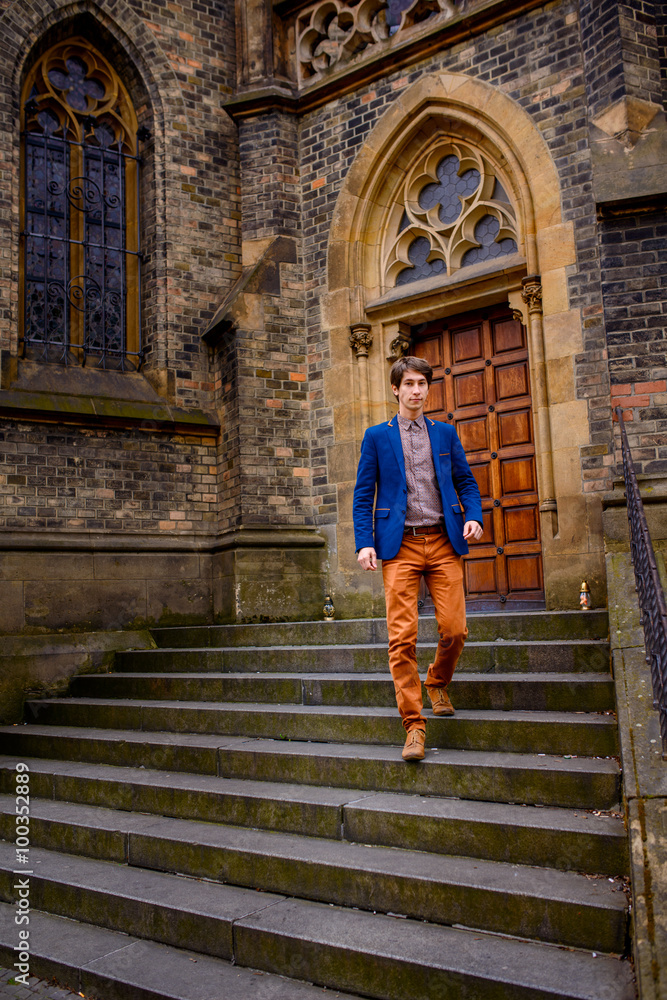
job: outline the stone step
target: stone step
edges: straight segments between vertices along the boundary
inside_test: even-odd
[[[239,735],[297,740],[403,745],[404,733],[395,708],[345,706],[269,705],[256,703],[155,701],[132,702],[120,699],[63,698],[26,701],[26,719],[45,725],[57,725]],[[531,753],[547,752],[583,756],[614,756],[618,751],[616,720],[610,715],[551,712],[510,712],[459,710],[454,717],[436,718],[429,711],[427,747]]]
[[[58,982],[82,996],[104,998],[108,1000],[199,1000],[222,997],[226,1000],[247,1000],[254,997],[263,1000],[362,1000],[358,996],[324,988],[278,975],[242,967],[235,963],[143,939],[74,920],[33,910],[30,915],[30,973],[48,979],[57,978]],[[11,968],[16,960],[17,928],[14,922],[15,906],[0,902],[0,961]]]
[[[611,957],[491,935],[286,898],[234,923],[234,964],[36,911],[31,918],[34,972],[43,975],[59,974],[59,979],[87,994],[112,996],[118,1000],[195,1000],[223,997],[227,1000],[307,1000],[325,996],[321,990],[294,979],[306,979],[332,990],[344,990],[349,1000],[353,993],[384,1000],[455,997],[459,1000],[555,1000],[636,1000],[629,963]],[[13,907],[0,904],[0,958],[13,961],[16,932]],[[260,978],[248,970],[260,968],[271,975]]]
[[[613,953],[623,952],[626,935],[626,898],[615,882],[574,873],[395,848],[380,847],[129,812],[31,797],[30,830],[31,849],[59,844],[70,853],[161,871],[171,872],[316,901],[385,913],[399,913],[409,918],[450,925],[461,925],[491,932]],[[14,795],[0,796],[0,835],[9,841],[15,828]],[[0,897],[10,903],[15,851],[7,844],[12,860],[0,873]],[[94,920],[95,902],[89,911],[81,898],[78,913],[65,914]],[[51,909],[50,898],[38,899],[34,905]]]
[[[555,808],[533,808],[489,802],[468,802],[454,799],[337,788],[187,774],[137,768],[22,758],[29,768],[31,796],[183,818],[289,832],[369,844],[410,848],[418,844],[420,850],[612,876],[628,872],[627,843],[621,817]],[[10,795],[14,788],[17,758],[4,757],[0,759],[0,792]]]
[[[387,642],[378,644],[298,645],[249,646],[169,648],[121,651],[116,655],[115,664],[119,672],[259,672],[312,672],[350,673],[359,672],[386,673],[388,669]],[[568,639],[550,643],[538,641],[467,642],[462,652],[458,669],[463,672],[583,672],[608,673],[611,667],[608,641]],[[417,646],[418,665],[424,674],[433,658],[435,645],[422,643]]]
[[[348,620],[182,627],[154,629],[152,635],[159,646],[175,647],[220,646],[260,646],[313,644],[317,645],[387,643],[387,629],[385,618]],[[606,639],[608,635],[608,616],[605,610],[586,611],[543,612],[468,613],[467,620],[470,641],[487,642],[502,640],[567,641],[575,639]],[[432,616],[419,616],[419,641],[436,643],[438,638],[436,618]]]
[[[393,682],[387,674],[284,674],[178,673],[165,674],[143,673],[83,674],[73,678],[68,692],[74,697],[243,702],[266,702],[275,704],[396,706]],[[497,710],[582,711],[594,712],[613,710],[615,703],[613,680],[610,674],[467,674],[457,671],[448,689],[457,709]],[[423,689],[424,705],[430,705]]]
[[[182,773],[217,775],[228,778],[305,784],[458,798],[477,801],[536,804],[569,808],[607,810],[617,808],[620,800],[620,776],[618,762],[613,759],[487,751],[431,750],[419,765],[407,766],[401,759],[399,746],[303,742],[200,734],[32,725],[0,728],[0,739],[5,753],[24,758],[35,757],[123,766],[136,766]]]

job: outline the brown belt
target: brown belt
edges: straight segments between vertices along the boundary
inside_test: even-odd
[[[413,527],[406,527],[404,531],[404,535],[423,535],[443,532],[445,526],[437,524],[439,525],[429,525]]]

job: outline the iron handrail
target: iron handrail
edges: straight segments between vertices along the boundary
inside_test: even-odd
[[[667,759],[667,608],[632,458],[623,419],[623,412],[620,406],[615,408],[620,428],[628,517],[630,527],[631,553],[645,639],[646,661],[650,665],[653,691],[653,705],[659,712],[663,759]]]

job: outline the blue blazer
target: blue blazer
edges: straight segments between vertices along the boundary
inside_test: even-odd
[[[356,549],[373,546],[380,560],[394,559],[400,548],[405,528],[407,489],[405,465],[398,422],[395,416],[391,421],[368,428],[363,438],[353,501],[353,513]],[[468,545],[463,536],[464,522],[470,520],[483,522],[480,493],[457,434],[451,425],[425,417],[431,444],[435,470],[442,498],[446,531],[455,551],[462,556],[468,552]]]

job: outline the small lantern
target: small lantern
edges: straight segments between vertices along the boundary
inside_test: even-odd
[[[325,596],[325,602],[323,608],[324,619],[328,621],[333,621],[335,617],[335,609],[330,595]]]
[[[588,585],[584,579],[581,584],[580,589],[579,601],[581,610],[588,610],[590,607],[590,593]]]

